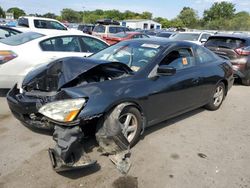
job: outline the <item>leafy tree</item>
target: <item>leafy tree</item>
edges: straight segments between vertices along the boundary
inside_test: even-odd
[[[17,19],[21,16],[23,16],[27,14],[24,12],[25,11],[17,7],[12,7],[14,8],[9,8],[7,11],[7,12],[12,13],[14,14],[14,18]]]
[[[250,31],[250,14],[247,12],[241,11],[243,12],[238,12],[230,21],[228,24],[228,29],[233,30],[244,31],[242,30],[246,31]]]
[[[0,7],[0,18],[4,18],[5,17],[5,13],[1,6]]]
[[[168,20],[168,19],[160,17],[156,17],[158,18],[154,18],[154,22],[155,21],[161,24],[162,24],[162,28],[167,28],[171,27],[171,21]]]
[[[49,18],[56,19],[57,15],[56,15],[53,13],[47,12],[49,13],[47,13],[41,16],[44,17]]]
[[[199,20],[197,12],[193,9],[189,7],[184,7],[181,11],[177,17],[177,18],[181,20],[185,28],[186,27],[191,28],[195,28],[197,25]]]
[[[147,12],[143,12],[140,17],[143,19],[152,19],[152,13],[145,11]]]
[[[173,19],[171,21],[171,27],[180,28],[184,27],[184,25],[181,19],[177,18]]]
[[[215,20],[224,19],[229,19],[233,18],[234,15],[236,10],[235,7],[236,6],[232,3],[224,1],[220,2],[220,3],[218,2],[214,3],[210,9],[204,11],[203,16],[204,17],[203,19],[207,22]]]
[[[77,11],[67,8],[66,8],[62,10],[61,13],[62,20],[63,20],[73,23],[73,22],[77,22],[81,21],[81,19],[80,15]]]

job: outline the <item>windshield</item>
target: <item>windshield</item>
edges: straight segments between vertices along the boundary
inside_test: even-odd
[[[115,45],[105,49],[102,51],[90,57],[93,59],[105,60],[113,62],[118,62],[123,63],[130,67],[132,70],[136,72],[143,68],[150,63],[151,63],[154,58],[158,55],[161,50],[161,46],[156,44],[146,43],[119,43]]]
[[[245,46],[245,41],[241,39],[226,37],[213,37],[209,39],[205,45],[207,47],[216,47],[225,48],[234,49],[239,48]]]
[[[33,32],[25,32],[27,33],[22,33],[18,35],[14,35],[14,36],[3,39],[0,40],[0,42],[1,42],[8,45],[15,46],[20,45],[35,39],[39,38],[43,36],[46,36],[44,35],[39,33]]]
[[[129,34],[125,32],[120,32],[111,36],[119,38],[125,38],[129,36]]]
[[[198,41],[200,34],[196,33],[178,33],[172,37],[171,38],[171,39],[180,40],[194,41]]]

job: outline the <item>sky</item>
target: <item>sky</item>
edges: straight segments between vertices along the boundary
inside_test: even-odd
[[[165,0],[150,0],[146,1],[140,0],[103,0],[50,0],[0,0],[0,6],[5,10],[12,7],[18,7],[24,10],[28,14],[33,13],[44,14],[48,12],[51,12],[59,15],[61,10],[64,8],[69,8],[73,9],[77,11],[90,10],[101,9],[105,10],[112,9],[117,9],[121,11],[129,10],[141,13],[144,11],[148,11],[153,13],[153,17],[163,17],[171,19],[177,16],[184,6],[190,7],[198,11],[199,16],[202,16],[204,10],[210,8],[214,2],[221,2],[222,0],[173,0],[169,1]],[[250,13],[250,0],[223,0],[225,1],[231,2],[236,5],[236,11],[246,11]]]

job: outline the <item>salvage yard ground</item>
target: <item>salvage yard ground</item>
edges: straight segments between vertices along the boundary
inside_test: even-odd
[[[9,111],[4,97],[0,97],[0,188],[11,187],[45,187],[58,187],[62,188],[71,187],[96,187],[100,188],[109,187],[147,187],[151,188],[158,187],[169,187],[173,188],[186,187],[238,187],[250,187],[250,152],[249,148],[250,144],[250,88],[245,86],[236,85],[230,91],[223,105],[218,111],[212,112],[207,111],[201,108],[176,118],[153,127],[146,130],[145,135],[133,149],[131,158],[132,164],[131,170],[127,176],[123,176],[119,172],[107,157],[99,155],[96,147],[92,147],[96,143],[90,140],[88,150],[91,151],[91,157],[98,160],[98,166],[92,168],[58,174],[53,171],[51,167],[47,151],[54,143],[50,135],[33,132],[20,124],[17,120],[13,118]]]

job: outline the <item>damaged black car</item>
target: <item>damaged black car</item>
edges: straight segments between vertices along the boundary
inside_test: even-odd
[[[96,161],[89,158],[84,150],[84,139],[93,129],[97,141],[103,153],[109,156],[121,172],[125,173],[130,169],[129,153],[130,148],[136,143],[146,127],[159,123],[173,117],[203,106],[210,110],[218,110],[234,81],[232,66],[227,60],[221,58],[205,48],[189,42],[173,41],[165,39],[141,39],[122,42],[108,48],[88,58],[70,57],[56,60],[29,73],[24,80],[21,88],[14,87],[7,95],[8,104],[14,116],[27,126],[43,129],[54,129],[53,138],[57,145],[49,150],[49,154],[53,167],[57,171],[62,171],[94,165]]]

